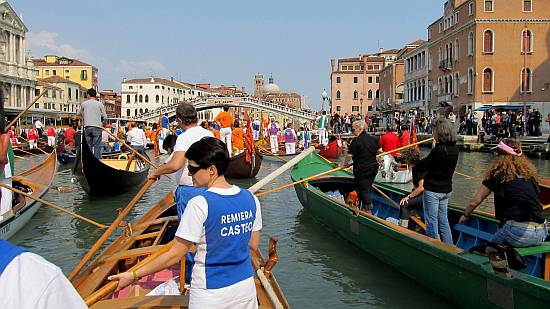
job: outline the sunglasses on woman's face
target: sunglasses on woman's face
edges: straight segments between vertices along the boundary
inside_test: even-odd
[[[188,170],[190,175],[193,175],[195,174],[200,170],[205,168],[201,166],[196,166],[188,165]]]

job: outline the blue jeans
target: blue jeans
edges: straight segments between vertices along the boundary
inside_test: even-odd
[[[424,216],[426,224],[426,235],[432,238],[437,239],[440,233],[442,241],[449,244],[453,244],[452,236],[447,214],[448,210],[448,202],[453,192],[447,193],[438,193],[425,190],[423,192],[423,202]]]
[[[101,140],[102,134],[102,129],[98,127],[88,126],[89,127],[85,127],[84,132],[87,144],[92,151],[95,157],[99,159],[101,158],[102,148],[102,144]]]
[[[174,196],[177,208],[178,218],[179,223],[189,200],[201,194],[206,191],[206,188],[198,188],[190,186],[179,185],[176,189]],[[194,264],[194,259],[195,253],[188,253],[185,255],[186,259],[186,263],[185,282],[190,284],[191,280],[192,269]]]
[[[531,246],[540,245],[545,239],[548,233],[546,223],[531,227],[521,226],[516,226],[514,221],[510,220],[505,223],[492,237],[491,242],[497,243],[501,243],[507,244],[513,247],[527,247]]]

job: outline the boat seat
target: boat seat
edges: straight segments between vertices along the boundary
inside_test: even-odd
[[[128,162],[128,160],[110,159],[101,159],[101,162],[113,168],[121,170],[126,170],[126,166]],[[133,160],[130,165],[128,171],[134,172],[137,171],[137,165],[135,160]]]
[[[543,242],[541,245],[529,247],[519,248],[515,248],[516,251],[522,256],[526,256],[545,253],[550,253],[550,241],[548,242]]]

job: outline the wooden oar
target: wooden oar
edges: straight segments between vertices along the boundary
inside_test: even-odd
[[[115,291],[118,285],[118,281],[111,281],[102,287],[87,297],[86,296],[85,302],[87,306],[91,306],[108,295]],[[126,271],[131,272],[136,271],[154,260],[164,253],[169,251],[173,244],[173,240],[164,246],[159,250],[138,263]]]
[[[110,136],[114,138],[124,145],[126,147],[131,150],[138,156],[146,162],[152,166],[156,169],[158,169],[158,166],[152,162],[145,156],[140,153],[129,145],[123,140],[113,134],[108,130],[104,128],[101,128],[106,132],[110,135]]]
[[[14,156],[15,158],[22,159],[27,161],[31,161],[31,159],[15,155]]]
[[[24,150],[20,148],[15,148],[12,150],[22,152],[29,155],[36,155],[32,153]]]
[[[456,174],[470,179],[474,177],[455,171],[454,173]]]
[[[5,128],[6,132],[17,122],[17,120],[25,114],[46,92],[46,90],[45,90],[39,94],[35,99],[28,104],[26,108],[17,115]]]
[[[122,221],[131,210],[137,203],[141,198],[150,186],[154,183],[155,179],[148,179],[148,180],[141,189],[125,208],[121,211],[117,217],[108,228],[104,233],[96,242],[93,246],[87,253],[73,270],[67,278],[72,281],[76,276],[89,261],[94,255],[101,247],[109,237],[116,229]]]
[[[266,156],[270,156],[277,157],[275,158],[282,160],[280,161],[289,162],[286,159],[276,154],[274,154],[266,149],[258,145],[255,147],[258,147],[259,150],[264,152]]]
[[[49,155],[49,153],[40,148],[38,144],[38,140],[37,139],[36,148],[38,149],[44,154]],[[30,145],[29,141],[21,136],[18,137],[29,143],[29,145]]]
[[[47,206],[63,212],[94,225],[102,229],[108,228],[107,227],[107,226],[96,222],[92,220],[65,209],[45,200],[42,199],[38,197],[33,196],[20,190],[0,182],[0,186],[29,198],[39,202]]]
[[[307,177],[303,179],[287,184],[256,194],[257,198],[267,194],[278,191],[285,188],[313,179],[332,173],[337,172],[337,171],[349,168],[352,165],[344,165],[346,166],[337,167],[327,171],[322,172],[312,176]]]
[[[381,190],[374,184],[373,183],[372,188],[376,191],[383,197],[388,201],[394,206],[399,209],[401,209],[401,206],[392,199]],[[418,225],[425,230],[426,230],[426,224],[420,220],[420,219],[415,216],[411,216],[410,219],[411,219]]]
[[[381,153],[376,155],[377,158],[385,155],[390,154],[393,152],[397,152],[414,146],[430,141],[434,139],[433,137],[427,139],[414,143],[395,149]]]

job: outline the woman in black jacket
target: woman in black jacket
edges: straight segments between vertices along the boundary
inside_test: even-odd
[[[458,150],[456,146],[457,135],[452,124],[448,119],[442,118],[438,118],[435,122],[433,130],[433,136],[436,142],[435,146],[427,157],[420,161],[417,167],[418,174],[425,174],[424,179],[423,204],[426,227],[426,234],[430,237],[437,239],[441,234],[441,240],[446,243],[452,244],[453,242],[451,231],[447,216],[448,202],[452,192],[452,177],[455,170],[458,158]]]

